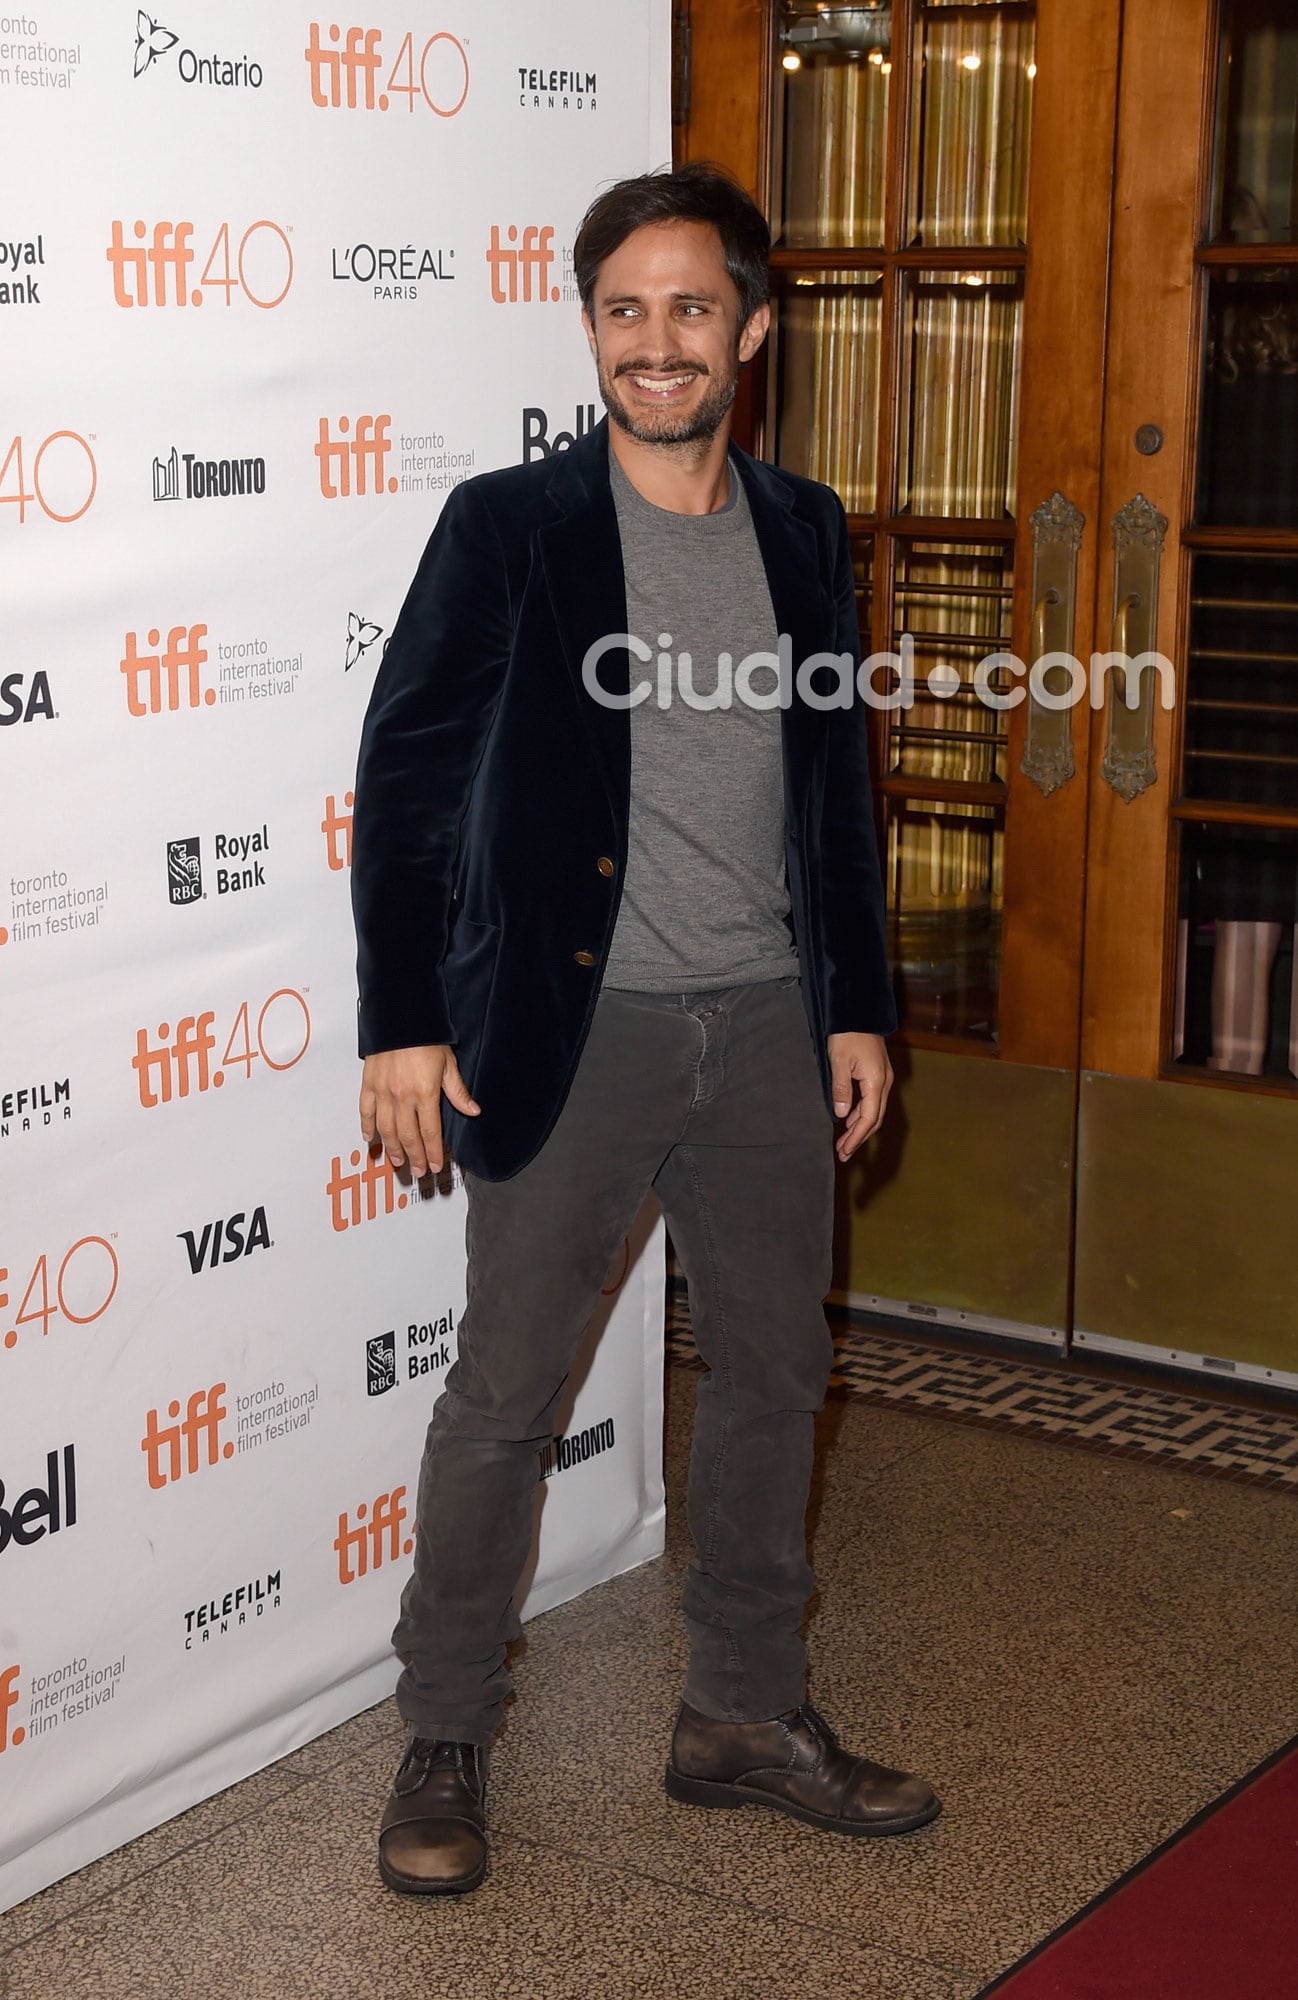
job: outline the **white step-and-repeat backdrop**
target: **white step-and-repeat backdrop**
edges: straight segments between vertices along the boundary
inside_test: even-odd
[[[380,0],[356,17],[240,0],[157,0],[159,15],[107,0],[37,0],[0,16],[0,560],[0,1176],[0,1904],[3,1908],[382,1697],[396,1676],[387,1641],[408,1564],[421,1436],[454,1347],[463,1297],[463,1191],[452,1185],[422,1198],[359,1149],[349,888],[350,792],[360,723],[384,643],[446,492],[472,473],[560,450],[593,421],[595,392],[570,265],[574,226],[600,184],[669,160],[667,0]],[[661,1241],[646,1229],[610,1274],[611,1321],[542,1479],[540,1556],[527,1608],[539,1611],[661,1548]]]

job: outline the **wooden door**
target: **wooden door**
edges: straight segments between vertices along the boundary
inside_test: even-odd
[[[1203,788],[1243,729],[1281,726],[1280,660],[1264,660],[1267,719],[1203,705],[1234,694],[1204,680],[1218,597],[1285,598],[1284,522],[1230,519],[1231,384],[1217,381],[1209,445],[1198,417],[1209,324],[1240,320],[1236,261],[1273,273],[1286,263],[1273,238],[1214,248],[1235,153],[1268,161],[1268,227],[1294,237],[1279,187],[1294,137],[1277,107],[1293,77],[1283,0],[1113,0],[900,0],[853,6],[695,0],[690,90],[681,94],[680,155],[722,157],[765,201],[774,227],[775,328],[750,400],[757,449],[838,488],[852,523],[866,651],[882,657],[870,717],[903,1031],[897,1109],[880,1141],[841,1180],[840,1293],[877,1311],[1065,1344],[1073,1337],[1200,1366],[1196,1355],[1276,1373],[1251,1332],[1229,1345],[1227,1299],[1251,1299],[1272,1326],[1289,1231],[1276,1231],[1274,1199],[1293,1123],[1283,1078],[1230,1079],[1203,1061],[1205,959],[1216,934],[1187,886],[1248,857],[1259,837],[1279,896],[1296,819],[1283,763],[1233,765],[1228,794]],[[1042,658],[1090,657],[1136,637],[1167,654],[1175,685],[1171,708],[1095,707],[1062,664],[1027,679]],[[1220,1145],[1270,1166],[1236,1174],[1230,1203],[1203,1168]],[[1283,611],[1259,611],[1272,625],[1250,644],[1283,654]],[[1248,1210],[1265,1216],[1273,1248],[1248,1252]],[[1206,1286],[1190,1251],[1214,1240]],[[1273,985],[1293,959],[1282,923]]]
[[[1298,1029],[1294,949],[1298,899],[1298,16],[1289,0],[1145,0],[1126,10],[1118,134],[1096,645],[1125,619],[1132,649],[1155,646],[1170,663],[1169,705],[1146,697],[1133,715],[1110,706],[1094,715],[1086,906],[1074,1337],[1079,1345],[1298,1387]],[[1132,588],[1131,537],[1147,580]]]

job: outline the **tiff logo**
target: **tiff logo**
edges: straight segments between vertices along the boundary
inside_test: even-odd
[[[20,1698],[19,1679],[21,1670],[19,1665],[12,1664],[0,1673],[0,1754],[11,1746],[19,1747],[25,1739],[26,1732],[22,1725],[17,1725],[10,1732],[9,1723],[10,1712],[18,1705]]]
[[[376,87],[382,60],[380,30],[350,26],[341,47],[326,47],[321,43],[319,23],[311,22],[309,32],[309,42],[304,54],[310,70],[310,85],[313,104],[321,108],[375,109],[380,101]],[[339,42],[340,28],[334,23],[329,30],[329,41],[335,45]],[[381,108],[388,108],[385,99]]]
[[[152,281],[152,303],[160,307],[172,303],[184,307],[190,303],[188,274],[193,261],[193,223],[161,221],[154,225],[151,242],[147,247],[127,246],[122,221],[113,220],[111,242],[105,254],[112,267],[115,303],[123,308],[144,307],[150,303],[150,277]],[[133,234],[141,246],[149,231],[143,219],[133,224]]]
[[[334,794],[326,795],[325,816],[321,823],[321,830],[325,837],[328,866],[331,872],[342,872],[352,865],[352,838],[354,793],[349,790],[343,796],[344,811],[339,812]]]
[[[344,1509],[338,1516],[338,1534],[333,1545],[339,1557],[339,1582],[347,1585],[366,1575],[371,1568],[378,1569],[386,1561],[395,1561],[414,1550],[413,1539],[403,1541],[401,1530],[408,1513],[403,1504],[407,1490],[404,1485],[378,1496],[371,1510],[365,1502],[357,1506],[355,1526]]]
[[[149,1409],[141,1448],[146,1457],[148,1485],[156,1491],[180,1479],[183,1473],[195,1474],[203,1463],[212,1466],[235,1455],[234,1441],[221,1439],[221,1425],[228,1412],[223,1400],[227,1384],[222,1381],[189,1395],[185,1415],[181,1420],[179,1400],[172,1400],[167,1407],[172,1423],[161,1426],[157,1409]]]
[[[555,260],[553,248],[554,228],[529,225],[523,230],[521,247],[517,247],[519,235],[517,226],[509,225],[506,233],[508,244],[501,244],[499,225],[493,224],[486,258],[491,274],[491,296],[496,303],[558,302],[561,296],[560,286],[550,283],[551,268]]]
[[[126,634],[125,653],[119,665],[124,678],[128,712],[135,718],[159,714],[165,708],[174,713],[184,706],[193,709],[216,704],[216,689],[202,685],[201,670],[210,657],[202,643],[209,631],[205,623],[187,627],[178,625],[169,629],[165,650],[140,653],[136,632]],[[159,649],[160,629],[151,627],[145,641],[150,648]]]
[[[168,1023],[158,1025],[158,1044],[151,1047],[146,1028],[137,1030],[137,1050],[130,1063],[137,1075],[141,1107],[149,1108],[191,1095],[191,1079],[198,1094],[210,1089],[212,1081],[210,1058],[216,1044],[213,1032],[214,1011],[207,1011],[198,1016],[185,1017],[177,1023],[174,1041],[169,1041],[171,1030]]]
[[[319,419],[318,441],[313,448],[319,464],[320,489],[323,498],[330,499],[398,491],[398,479],[385,473],[391,449],[390,413],[377,416],[364,415],[357,418],[355,432],[351,436],[351,420],[344,416],[338,420],[338,438],[332,437],[326,416]]]
[[[340,1233],[363,1222],[375,1219],[380,1212],[385,1215],[407,1207],[409,1198],[406,1192],[397,1193],[393,1168],[385,1153],[379,1150],[366,1153],[364,1170],[344,1175],[340,1156],[333,1156],[331,1176],[326,1189],[331,1199],[331,1218],[333,1230]],[[352,1169],[361,1169],[362,1154],[358,1149],[349,1154]]]

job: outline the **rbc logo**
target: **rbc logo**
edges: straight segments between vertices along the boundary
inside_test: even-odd
[[[202,898],[202,879],[200,841],[198,836],[167,842],[167,855],[169,899],[173,905],[186,905]]]
[[[549,419],[543,408],[525,408],[522,413],[523,425],[523,444],[522,463],[526,464],[538,459],[545,459],[559,451],[568,449],[573,443],[593,430],[595,426],[595,407],[593,403],[575,408],[574,425],[572,431],[560,431],[551,439],[549,435]]]
[[[367,1394],[372,1397],[383,1394],[396,1386],[396,1359],[395,1330],[391,1330],[370,1338],[367,1342]]]

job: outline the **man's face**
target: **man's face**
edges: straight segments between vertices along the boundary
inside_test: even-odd
[[[769,308],[761,306],[741,329],[738,292],[726,269],[719,236],[712,224],[675,221],[647,225],[633,232],[599,267],[592,312],[582,317],[597,365],[600,391],[612,421],[638,442],[670,446],[706,441],[717,434],[734,400],[740,366],[757,351],[769,325]]]

